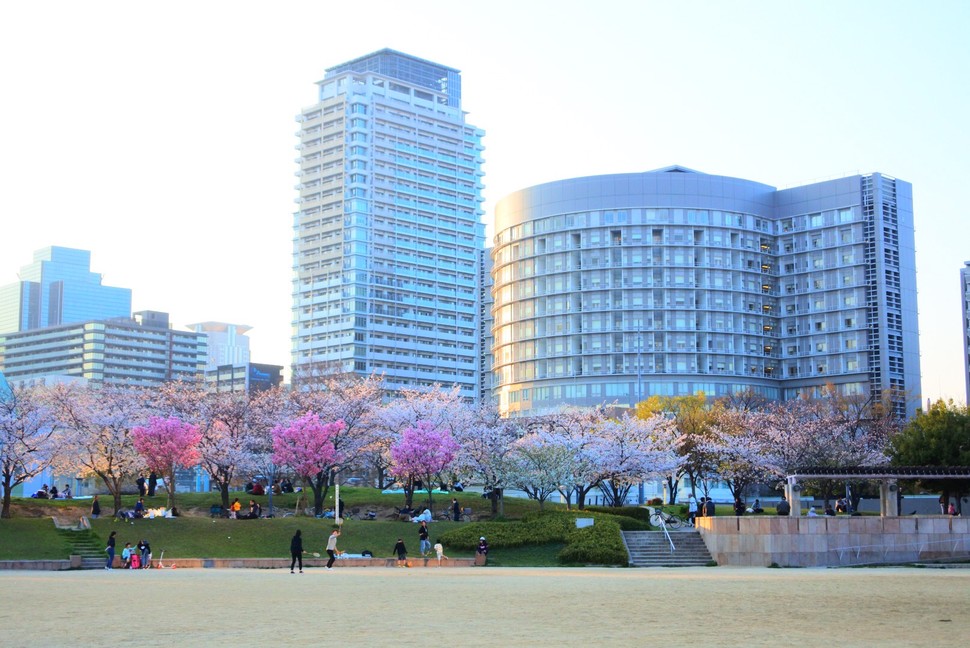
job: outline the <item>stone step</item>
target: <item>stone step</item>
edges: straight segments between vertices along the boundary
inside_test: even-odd
[[[657,531],[631,531],[623,533],[629,556],[630,565],[638,567],[689,566],[706,566],[712,563],[712,558],[699,533],[692,528],[672,533],[669,541],[664,533]],[[674,552],[670,548],[670,541],[674,544]]]

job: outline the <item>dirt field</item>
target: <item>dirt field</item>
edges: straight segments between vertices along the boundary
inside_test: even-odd
[[[901,569],[789,570],[722,568],[672,569],[338,569],[291,575],[285,570],[179,569],[138,571],[0,572],[0,635],[3,646],[312,646],[336,641],[351,646],[678,646],[924,646],[967,646],[970,641],[970,569]]]

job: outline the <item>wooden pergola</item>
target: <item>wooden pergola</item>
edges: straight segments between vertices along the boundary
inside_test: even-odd
[[[786,496],[791,506],[791,516],[801,516],[801,486],[798,480],[818,479],[861,480],[878,480],[880,484],[880,516],[898,516],[898,480],[941,480],[970,481],[970,466],[909,466],[905,467],[885,466],[850,466],[848,467],[813,467],[797,468],[786,476]]]

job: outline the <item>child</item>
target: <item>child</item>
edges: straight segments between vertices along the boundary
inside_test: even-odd
[[[398,538],[393,550],[397,557],[397,567],[407,567],[407,551],[403,541],[401,538]]]
[[[442,558],[449,559],[443,553],[443,546],[439,538],[434,545],[434,549],[436,553],[438,565],[440,568],[441,564]]]
[[[131,556],[133,552],[130,542],[126,542],[121,555],[123,562],[123,568],[127,569],[131,569]]]

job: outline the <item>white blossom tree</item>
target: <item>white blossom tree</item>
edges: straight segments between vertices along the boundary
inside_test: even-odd
[[[537,501],[541,512],[547,499],[553,494],[564,489],[563,485],[575,477],[575,451],[565,443],[562,436],[543,431],[528,433],[514,443],[510,458],[507,480],[513,486],[525,492],[528,497]]]
[[[596,430],[595,440],[590,448],[590,453],[597,468],[597,477],[600,488],[610,506],[622,506],[632,487],[651,477],[658,477],[676,472],[685,459],[677,451],[676,440],[678,436],[676,425],[667,417],[657,414],[645,419],[629,414],[625,414],[618,418],[604,420]]]
[[[51,408],[45,403],[43,389],[39,387],[15,387],[0,393],[0,481],[3,491],[0,518],[9,518],[12,489],[44,471],[55,461],[57,445],[57,422]]]
[[[493,515],[503,515],[503,499],[501,495],[510,470],[510,457],[514,442],[525,433],[514,419],[502,418],[494,405],[484,405],[472,410],[469,424],[461,428],[455,435],[460,446],[456,463],[456,471],[481,482],[485,493],[489,493]]]
[[[73,384],[58,384],[49,389],[48,399],[63,429],[61,444],[62,451],[56,465],[60,472],[72,472],[81,477],[97,476],[112,497],[115,514],[121,507],[121,498],[124,485],[134,479],[148,467],[143,457],[135,448],[132,437],[132,428],[147,423],[149,412],[147,391],[141,388],[115,385],[96,386]]]

